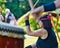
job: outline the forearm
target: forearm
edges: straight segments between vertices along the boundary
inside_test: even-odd
[[[41,37],[44,32],[45,32],[44,29],[40,29],[33,31],[31,31],[29,21],[28,15],[27,17],[26,15],[25,19],[26,31],[28,35],[37,37]]]
[[[52,11],[59,7],[60,2],[58,5],[57,1],[55,1],[47,4],[45,4],[37,8],[32,11],[34,13],[44,12],[45,10],[45,12],[50,11]]]
[[[38,31],[31,31],[30,26],[28,23],[27,24],[25,20],[26,27],[26,31],[29,36],[33,36],[37,37],[41,35],[39,35],[40,33],[38,35]],[[39,32],[40,32],[40,31],[39,30]]]
[[[31,32],[30,26],[26,26],[26,30],[27,34],[30,34]]]
[[[39,7],[34,9],[33,11],[32,9],[32,13],[35,13],[44,12],[44,6],[43,5]]]
[[[29,19],[25,20],[26,30],[27,34],[30,34],[31,32],[29,20],[27,20]]]

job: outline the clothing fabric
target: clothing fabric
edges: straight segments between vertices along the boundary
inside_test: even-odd
[[[52,3],[46,4],[44,6],[44,10],[45,12],[55,10],[56,8],[55,4],[53,3],[55,2],[50,2]]]
[[[45,28],[48,32],[48,37],[45,39],[44,40],[39,37],[36,43],[37,48],[58,48],[58,45],[55,33],[54,32],[51,28]]]
[[[6,14],[5,18],[7,18],[7,21],[5,22],[12,24],[10,25],[14,25],[14,15],[11,13],[7,14]]]

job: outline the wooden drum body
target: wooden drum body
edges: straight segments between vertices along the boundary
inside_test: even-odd
[[[21,27],[13,26],[8,25],[10,24],[2,23],[1,21],[0,26],[0,48],[24,48],[24,31]]]

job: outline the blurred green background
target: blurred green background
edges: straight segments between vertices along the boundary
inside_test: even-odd
[[[30,10],[30,6],[29,5],[28,0],[0,0],[0,6],[1,6],[3,10],[3,15],[5,12],[4,13],[5,9],[5,8],[9,8],[10,9],[13,14],[14,12],[14,14],[16,18],[17,19]],[[39,1],[36,6],[36,7],[41,6],[43,4],[48,3],[53,1],[55,0],[40,0]],[[36,2],[37,1],[39,0],[34,0],[33,1],[34,5]]]

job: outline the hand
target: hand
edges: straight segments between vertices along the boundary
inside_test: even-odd
[[[31,14],[35,14],[35,11],[33,10],[30,11]]]
[[[25,16],[24,18],[25,20],[29,20],[29,16]]]
[[[31,10],[30,13],[33,14],[39,14],[41,12],[36,12],[35,10]]]

